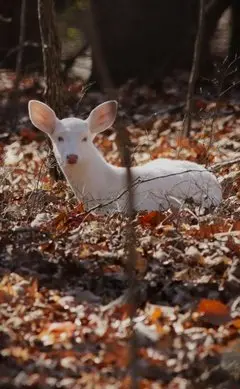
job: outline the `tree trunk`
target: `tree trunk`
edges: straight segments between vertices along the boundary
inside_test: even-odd
[[[38,12],[43,54],[44,71],[46,86],[45,93],[44,93],[46,102],[56,113],[57,117],[62,118],[64,114],[64,92],[61,71],[61,48],[59,38],[57,33],[56,20],[53,0],[38,0]],[[55,159],[51,152],[50,175],[56,180],[64,177],[63,176]],[[50,141],[49,144],[51,148]]]
[[[232,16],[231,35],[231,39],[229,52],[229,56],[230,60],[232,60],[236,58],[238,58],[237,62],[236,62],[239,67],[240,63],[240,59],[239,61],[240,51],[240,1],[238,0],[232,0]]]

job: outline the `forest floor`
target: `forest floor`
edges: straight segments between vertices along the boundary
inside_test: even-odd
[[[126,218],[119,213],[108,216],[84,212],[84,204],[78,204],[65,182],[53,183],[48,174],[46,141],[42,134],[31,127],[27,113],[27,101],[31,98],[41,98],[42,88],[37,79],[28,77],[22,80],[17,124],[13,122],[17,111],[6,103],[13,86],[14,75],[0,72],[0,146],[1,152],[0,225],[0,388],[76,389],[81,388],[130,388],[129,359],[130,318],[126,296],[128,285],[126,266],[125,246]],[[212,166],[223,187],[224,198],[221,206],[208,213],[186,203],[178,213],[171,211],[136,214],[134,222],[137,241],[137,259],[136,270],[138,282],[137,295],[139,304],[135,320],[138,355],[136,366],[139,377],[139,388],[182,389],[236,389],[240,387],[240,180],[239,163],[225,164],[221,162],[240,158],[240,104],[236,101],[222,101],[201,96],[196,97],[192,132],[188,139],[179,137],[182,126],[186,79],[168,79],[164,82],[162,92],[158,93],[146,86],[140,88],[129,85],[120,92],[120,114],[127,120],[133,151],[133,163],[140,164],[157,157],[163,157],[187,159]],[[99,93],[88,92],[84,97],[81,83],[74,82],[66,87],[72,112],[84,118],[95,105],[103,101],[104,97]],[[115,131],[109,130],[97,138],[96,143],[108,161],[119,165],[120,159],[115,142]]]

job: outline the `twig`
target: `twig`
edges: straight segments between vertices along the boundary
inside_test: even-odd
[[[236,164],[240,163],[240,157],[232,160],[229,160],[217,163],[209,167],[209,170],[214,171],[216,171],[224,167],[228,167],[234,165],[232,164]]]
[[[211,118],[211,130],[210,132],[208,146],[207,144],[206,151],[205,162],[207,167],[209,162],[208,157],[209,153],[214,142],[215,132],[216,119],[218,118],[219,114],[221,97],[221,93],[224,83],[224,81],[227,75],[227,72],[229,68],[229,66],[228,66],[220,72],[216,72],[221,76],[216,80],[213,80],[216,82],[217,88],[217,98],[215,104],[215,108],[214,113]],[[225,66],[226,63],[228,58],[226,56],[221,66]]]
[[[192,172],[202,172],[202,170],[198,169],[189,169],[183,172],[173,173],[167,174],[169,175],[164,175],[151,178],[144,179],[140,179],[140,177],[137,178],[133,181],[132,179],[131,186],[132,184],[131,189],[134,189],[135,186],[145,183],[153,181],[159,179],[163,179],[175,176],[186,174]],[[95,205],[85,212],[84,212],[80,215],[84,216],[85,214],[86,218],[90,213],[95,211],[106,207],[112,204],[117,201],[125,195],[128,191],[128,187],[125,189],[112,199],[106,202],[101,204],[101,203]],[[75,230],[75,232],[77,232],[79,228],[80,231],[80,227]],[[213,167],[214,168],[215,164]]]
[[[5,55],[3,59],[1,60],[0,64],[0,68],[4,67],[4,63],[8,57],[9,57],[17,51],[19,51],[21,47],[22,46],[18,45],[10,49],[9,50]],[[31,41],[24,41],[22,45],[24,48],[27,47],[38,47],[40,46],[39,43]]]
[[[236,81],[238,82],[233,82],[232,85],[231,85],[220,93],[220,97],[221,97],[231,90],[232,89],[236,87],[236,86],[240,84],[240,81]]]
[[[8,18],[4,16],[1,14],[0,15],[0,22],[9,23],[13,22],[12,21],[12,18]]]
[[[195,43],[194,49],[194,53],[192,67],[189,79],[188,90],[186,104],[186,114],[185,119],[183,125],[183,135],[188,138],[191,128],[191,123],[192,119],[191,117],[194,105],[193,98],[195,87],[196,82],[198,75],[199,67],[201,52],[202,41],[203,39],[205,15],[205,6],[206,0],[200,0],[199,18],[198,27]]]
[[[224,90],[223,90],[225,78],[226,79],[231,73],[232,75],[231,68],[235,63],[237,61],[237,57],[228,63],[228,56],[226,56],[223,61],[221,67],[221,69],[218,69],[217,73],[218,77],[214,80],[216,85],[217,85],[217,94],[215,110],[214,114],[212,117],[211,128],[208,145],[206,149],[206,167],[208,164],[208,155],[211,148],[214,142],[216,120],[219,115],[220,109],[221,98],[231,89],[236,85],[231,86],[231,87]]]

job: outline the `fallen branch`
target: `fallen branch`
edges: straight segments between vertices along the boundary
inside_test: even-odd
[[[240,157],[237,158],[232,160],[229,160],[217,163],[209,167],[210,172],[211,171],[215,171],[219,170],[224,167],[229,167],[233,165],[233,164],[237,164],[240,163]]]

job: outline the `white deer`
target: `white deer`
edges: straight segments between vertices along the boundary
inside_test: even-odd
[[[86,120],[72,117],[59,120],[52,109],[41,101],[31,100],[29,104],[29,116],[34,126],[46,133],[50,137],[56,159],[70,186],[78,199],[84,203],[86,209],[90,209],[98,205],[106,211],[127,211],[127,195],[126,168],[118,167],[108,163],[94,145],[93,140],[96,135],[112,126],[117,112],[117,101],[109,101],[99,105],[92,111]],[[171,206],[178,207],[190,198],[196,204],[206,208],[219,205],[222,198],[222,193],[220,185],[214,175],[203,167],[195,163],[187,161],[158,158],[141,166],[132,167],[133,187],[135,195],[135,210],[163,210]]]

